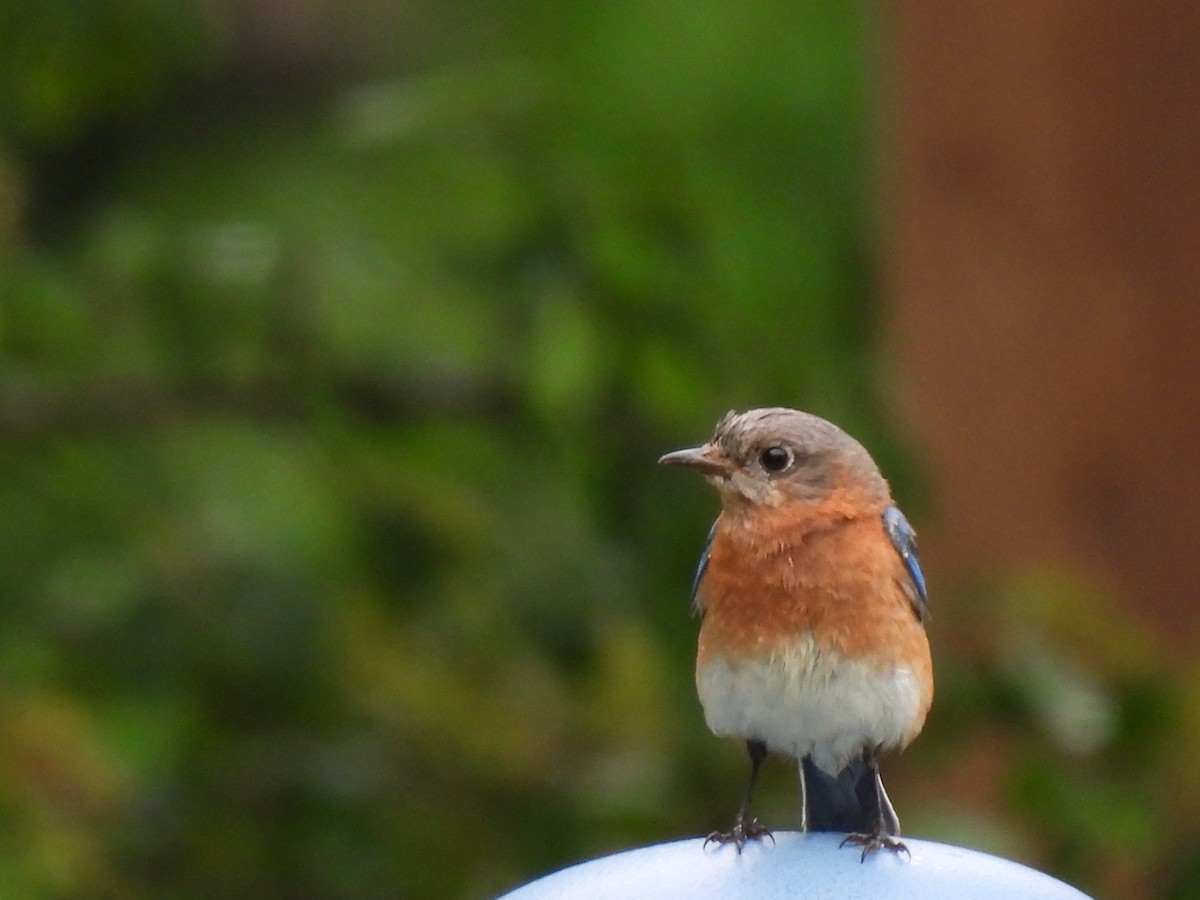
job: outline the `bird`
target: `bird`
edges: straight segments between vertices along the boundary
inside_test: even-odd
[[[905,748],[922,729],[933,699],[932,661],[927,633],[928,597],[913,529],[892,499],[888,484],[864,446],[832,422],[797,409],[772,407],[725,414],[707,444],[664,454],[658,463],[697,470],[720,494],[721,510],[710,531],[692,585],[692,606],[700,621],[695,677],[706,723],[713,734],[744,740],[750,762],[750,777],[731,831],[710,833],[706,842],[734,843],[739,854],[746,843],[772,836],[750,810],[760,767],[770,753],[797,760],[801,789],[801,831],[847,832],[843,843],[862,847],[860,861],[881,848],[910,855],[900,836],[899,820],[880,776],[880,757]]]

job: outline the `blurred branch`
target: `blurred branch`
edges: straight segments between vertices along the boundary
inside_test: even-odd
[[[512,420],[519,404],[515,386],[500,380],[424,374],[388,377],[358,373],[339,373],[318,383],[301,376],[264,376],[248,380],[194,378],[174,384],[148,379],[124,378],[61,386],[11,380],[0,388],[0,432],[10,438],[38,438],[54,434],[95,434],[158,427],[198,417],[217,415],[242,417],[265,424],[306,420],[316,405],[331,405],[361,422],[380,423],[413,419],[473,417],[499,423]]]

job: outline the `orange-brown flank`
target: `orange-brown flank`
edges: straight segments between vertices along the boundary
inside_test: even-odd
[[[913,735],[920,729],[933,696],[932,664],[926,633],[902,585],[909,579],[902,560],[884,532],[881,518],[884,502],[866,502],[857,491],[841,489],[816,504],[787,503],[780,507],[745,508],[754,518],[750,529],[739,509],[723,511],[699,597],[704,613],[699,639],[697,667],[719,656],[732,662],[797,642],[810,632],[825,650],[843,659],[868,661],[882,672],[901,667],[911,669],[921,685],[924,701]]]

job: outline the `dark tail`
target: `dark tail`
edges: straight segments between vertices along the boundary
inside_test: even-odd
[[[827,831],[864,834],[873,833],[899,835],[898,820],[885,791],[876,766],[864,757],[854,759],[835,777],[820,769],[806,756],[801,762],[801,774],[804,779],[807,827],[809,831]]]

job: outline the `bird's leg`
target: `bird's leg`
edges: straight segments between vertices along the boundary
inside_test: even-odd
[[[874,771],[874,782],[879,803],[879,814],[883,831],[887,836],[896,837],[901,834],[898,817],[887,794],[877,767]]]
[[[748,740],[746,745],[751,764],[750,778],[733,827],[730,832],[713,832],[706,838],[705,845],[711,842],[721,844],[734,843],[739,853],[748,841],[759,840],[768,837],[774,840],[770,831],[751,815],[750,808],[754,789],[760,768],[767,755],[767,748],[765,742],[758,740]]]
[[[859,782],[858,789],[859,799],[867,813],[868,831],[864,833],[852,833],[843,840],[841,846],[847,843],[863,847],[860,862],[870,854],[881,849],[886,849],[911,855],[904,843],[896,839],[900,834],[898,817],[885,790],[874,753],[868,751],[863,755],[872,776]]]

